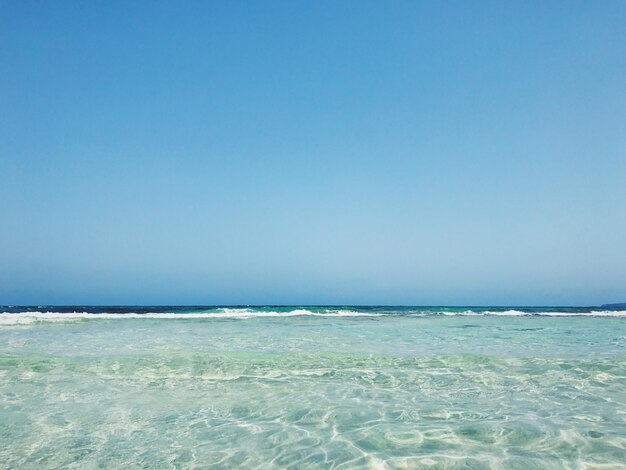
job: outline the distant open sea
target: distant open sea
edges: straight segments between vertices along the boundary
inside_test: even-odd
[[[4,306],[0,308],[0,468],[22,469],[171,468],[347,469],[356,468],[495,469],[626,469],[626,309],[559,307],[411,307],[343,306],[107,307]]]

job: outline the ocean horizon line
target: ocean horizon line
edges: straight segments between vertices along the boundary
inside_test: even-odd
[[[578,305],[572,304],[457,304],[377,304],[355,303],[239,303],[193,304],[166,304],[112,303],[34,303],[30,304],[21,303],[17,304],[0,304],[0,308],[4,307],[15,308],[19,307],[30,308],[54,307],[59,308],[79,307],[100,308],[109,307],[120,308],[145,307],[164,308],[260,308],[274,307],[278,308],[299,307],[313,307],[317,308],[340,307],[365,308],[446,308],[452,309],[457,308],[558,308],[600,308],[616,306],[620,308],[626,308],[626,303],[582,304]]]

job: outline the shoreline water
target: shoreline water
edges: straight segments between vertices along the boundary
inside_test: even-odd
[[[561,309],[552,311],[566,316],[544,315],[525,311],[523,315],[464,314],[465,310],[435,314],[422,311],[386,313],[370,308],[353,315],[329,314],[326,308],[262,307],[258,316],[220,316],[216,309],[150,312],[154,307],[134,308],[135,313],[93,313],[93,306],[72,317],[72,312],[34,313],[3,313],[5,319],[37,319],[26,325],[0,325],[0,462],[8,468],[210,468],[462,468],[483,469],[538,468],[623,468],[626,455],[626,317],[583,314]],[[316,313],[288,315],[300,309]]]

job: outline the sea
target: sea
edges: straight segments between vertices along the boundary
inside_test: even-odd
[[[225,306],[168,307],[0,306],[0,468],[7,469],[192,469],[626,469],[626,309],[563,307]]]

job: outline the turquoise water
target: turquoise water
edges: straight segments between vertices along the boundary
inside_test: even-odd
[[[161,308],[95,309],[5,308],[0,317],[0,468],[398,468],[528,469],[533,468],[626,468],[626,312],[591,309],[432,309],[348,308]]]

